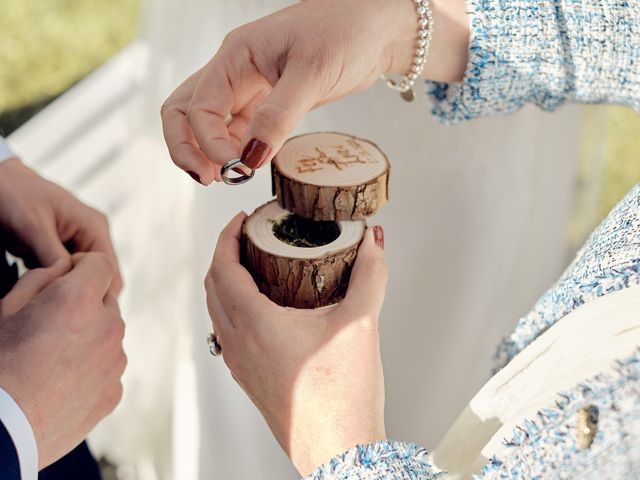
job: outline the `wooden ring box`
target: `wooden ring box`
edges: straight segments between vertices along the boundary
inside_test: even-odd
[[[388,188],[390,165],[386,156],[376,145],[366,140],[339,133],[324,132],[301,135],[288,140],[272,161],[272,188],[276,199],[260,207],[244,220],[242,232],[242,263],[251,273],[261,292],[281,306],[299,308],[319,308],[337,303],[345,296],[358,247],[366,230],[365,218],[375,214],[388,200]]]

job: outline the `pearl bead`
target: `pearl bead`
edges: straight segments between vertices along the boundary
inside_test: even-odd
[[[408,101],[413,100],[414,96],[412,88],[424,69],[428,57],[430,44],[431,44],[433,26],[432,13],[430,6],[430,0],[414,0],[415,7],[418,18],[418,37],[416,43],[416,48],[412,65],[410,71],[398,81],[393,80],[385,75],[381,76],[389,87],[402,93],[402,97]]]

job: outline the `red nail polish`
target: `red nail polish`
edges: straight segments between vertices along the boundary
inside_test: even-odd
[[[384,235],[384,231],[382,227],[380,226],[374,226],[373,229],[374,239],[376,244],[382,249],[384,249],[384,242],[385,244]]]
[[[271,146],[264,142],[253,138],[248,142],[243,151],[241,157],[241,161],[247,166],[253,169],[260,167],[266,161],[270,154],[272,149]]]
[[[192,179],[201,184],[202,184],[200,177],[198,174],[192,171],[187,171],[187,172]]]

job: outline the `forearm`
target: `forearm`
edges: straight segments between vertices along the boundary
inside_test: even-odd
[[[552,110],[566,102],[599,103],[617,103],[640,109],[640,56],[638,32],[640,28],[640,4],[637,0],[622,3],[609,1],[591,2],[539,0],[520,0],[506,3],[498,0],[468,0],[471,28],[468,65],[462,85],[430,84],[428,89],[436,104],[434,111],[443,121],[452,123],[485,115],[511,113],[527,103],[533,103],[546,110]]]

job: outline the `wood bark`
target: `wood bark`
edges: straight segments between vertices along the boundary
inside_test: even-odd
[[[339,302],[345,295],[359,244],[364,233],[364,222],[341,222],[341,237],[325,247],[308,248],[294,247],[266,234],[267,230],[272,230],[273,221],[280,215],[290,213],[280,208],[275,201],[261,207],[244,221],[242,240],[242,263],[251,273],[261,292],[281,306],[307,309],[327,306]],[[351,231],[345,238],[345,228]]]
[[[272,162],[272,190],[282,207],[301,216],[318,220],[360,220],[373,215],[388,201],[390,168],[388,160],[382,151],[371,142],[352,136],[334,133],[315,133],[292,138],[288,141]]]

